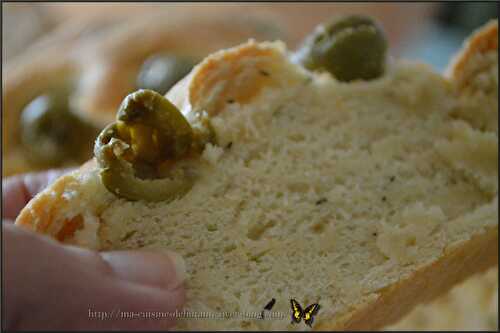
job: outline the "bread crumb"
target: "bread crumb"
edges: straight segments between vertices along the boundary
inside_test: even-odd
[[[223,148],[220,147],[209,143],[205,146],[205,148],[202,154],[202,158],[204,159],[212,165],[216,165],[219,160],[224,152]]]

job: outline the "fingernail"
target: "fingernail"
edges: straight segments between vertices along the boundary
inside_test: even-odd
[[[168,255],[172,263],[175,268],[175,272],[177,277],[178,284],[175,288],[177,287],[185,281],[187,277],[187,273],[186,264],[184,260],[180,254],[173,252],[169,252]]]
[[[128,251],[112,251],[101,253],[102,258],[107,262],[114,275],[121,279],[136,283],[172,290],[180,286],[185,279],[186,273],[184,261],[181,256],[173,252],[166,252]]]

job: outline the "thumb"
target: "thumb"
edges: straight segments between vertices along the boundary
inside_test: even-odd
[[[163,253],[123,251],[104,252],[100,253],[71,246],[64,246],[52,240],[21,229],[13,225],[4,224],[4,293],[6,300],[6,325],[10,329],[77,330],[93,329],[106,330],[112,329],[143,330],[154,330],[170,328],[175,324],[174,312],[182,307],[185,301],[183,282],[186,276],[184,264],[180,256],[170,252]]]
[[[94,321],[90,327],[96,327],[100,329],[157,330],[172,327],[175,323],[174,313],[181,308],[185,300],[185,294],[183,285],[186,275],[184,260],[178,255],[172,252],[163,253],[136,251],[114,251],[100,254],[101,259],[105,264],[104,270],[107,277],[102,283],[102,292],[106,297],[100,297],[99,302],[94,302],[95,306],[90,308],[88,312],[88,320]]]

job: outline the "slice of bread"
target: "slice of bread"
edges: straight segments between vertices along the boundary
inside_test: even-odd
[[[198,177],[192,189],[182,198],[169,203],[132,202],[115,197],[101,183],[96,162],[91,160],[79,170],[62,177],[28,204],[18,217],[17,224],[66,242],[98,250],[125,249],[175,250],[186,259],[188,274],[186,284],[188,296],[187,311],[240,312],[240,317],[227,319],[179,319],[178,327],[184,329],[305,329],[304,324],[290,324],[290,299],[294,298],[304,306],[318,301],[321,307],[315,318],[314,329],[375,329],[393,323],[419,303],[431,300],[467,277],[498,263],[498,135],[496,131],[480,127],[462,115],[465,104],[459,77],[445,78],[424,64],[394,61],[381,78],[371,81],[338,82],[329,75],[309,72],[289,61],[286,48],[281,42],[249,43],[212,54],[166,95],[183,111],[204,110],[210,116],[217,138],[217,145],[207,144],[201,158],[193,165]],[[272,297],[277,300],[273,310],[284,313],[284,318],[266,320],[241,317],[241,313],[258,314]],[[491,101],[470,111],[483,112],[498,101]],[[496,52],[496,61],[475,75],[489,73],[499,60]],[[497,34],[485,34],[481,31],[477,35],[497,39]],[[465,62],[475,59],[464,51]],[[484,29],[498,29],[494,21]]]

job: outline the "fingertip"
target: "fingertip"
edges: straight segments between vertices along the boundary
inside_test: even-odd
[[[174,290],[179,288],[183,283],[186,277],[185,263],[181,256],[172,252],[165,252],[161,253],[157,252],[141,251],[112,251],[101,253],[101,257],[109,266],[112,274],[121,279],[131,282],[169,290]]]

